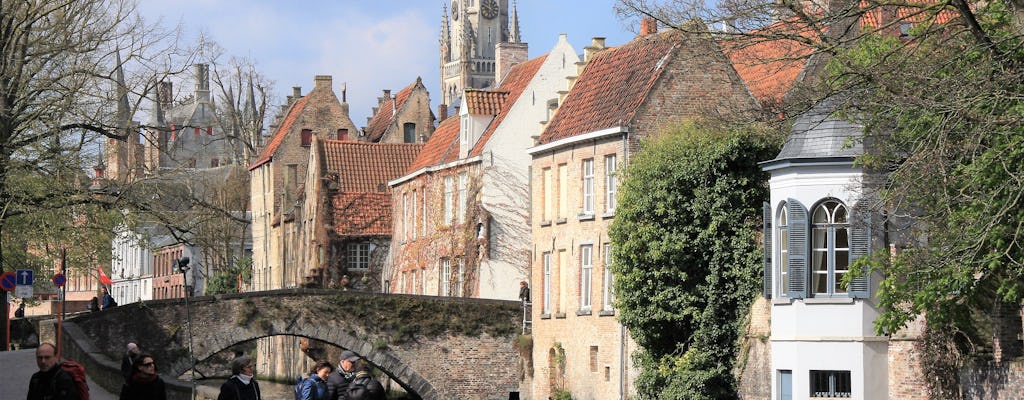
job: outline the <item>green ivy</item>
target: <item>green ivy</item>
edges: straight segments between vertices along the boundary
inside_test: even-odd
[[[767,176],[756,163],[775,157],[782,141],[759,127],[728,129],[700,123],[687,123],[641,143],[641,148],[624,172],[616,216],[610,230],[613,249],[616,301],[621,320],[642,349],[636,356],[642,371],[637,383],[640,398],[687,399],[718,399],[735,398],[735,383],[731,373],[743,320],[761,285],[761,246],[759,241],[761,204],[768,197]]]

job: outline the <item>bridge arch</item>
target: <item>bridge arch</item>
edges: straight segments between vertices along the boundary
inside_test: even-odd
[[[189,370],[187,321],[189,312],[193,322],[192,339],[196,360],[201,362],[237,345],[265,337],[285,335],[311,338],[353,351],[391,377],[408,391],[424,399],[479,399],[506,398],[509,392],[518,391],[518,353],[512,344],[521,327],[522,311],[518,302],[306,289],[286,289],[272,291],[191,298],[187,311],[183,299],[156,300],[130,304],[77,318],[73,321],[96,349],[116,360],[122,355],[124,343],[134,341],[162,361],[161,369],[177,376]]]

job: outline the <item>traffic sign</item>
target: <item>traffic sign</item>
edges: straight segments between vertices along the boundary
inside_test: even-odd
[[[11,291],[15,289],[16,281],[14,272],[10,271],[7,271],[0,275],[0,287],[5,291]]]
[[[33,297],[33,286],[29,285],[17,285],[15,291],[15,296],[22,298],[29,298]]]
[[[66,282],[66,278],[64,274],[58,273],[53,276],[52,280],[55,286],[60,287],[64,286]]]
[[[20,269],[16,271],[17,285],[23,285],[32,286],[34,279],[34,271],[27,269]]]

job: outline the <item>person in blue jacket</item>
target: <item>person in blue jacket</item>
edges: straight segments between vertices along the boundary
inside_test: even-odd
[[[314,366],[309,377],[302,382],[302,386],[297,400],[329,400],[329,395],[327,381],[330,374],[334,369],[333,365],[328,361],[324,360],[319,360]]]

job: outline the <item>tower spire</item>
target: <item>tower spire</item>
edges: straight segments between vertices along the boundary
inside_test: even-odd
[[[442,1],[442,8],[443,12],[440,36],[439,40],[440,44],[442,69],[444,64],[451,61],[451,48],[450,25],[447,6],[446,2]]]
[[[125,78],[122,66],[122,61],[119,50],[115,54],[115,73],[117,100],[117,107],[116,114],[118,127],[125,129],[130,125],[130,109]]]
[[[510,20],[510,33],[509,42],[514,43],[521,43],[521,36],[519,22],[518,17],[516,0],[513,0],[511,13]]]

